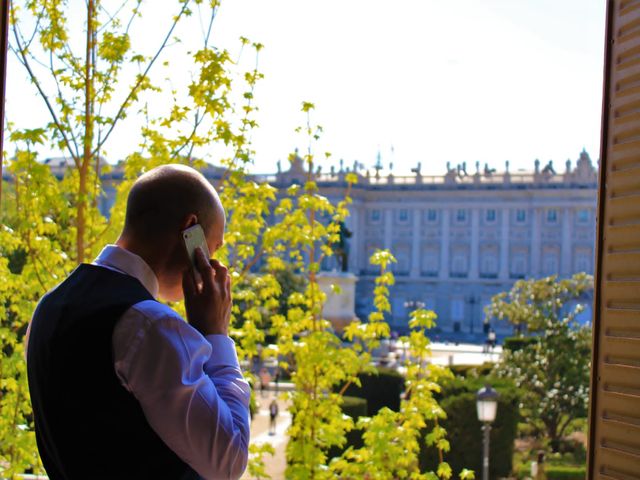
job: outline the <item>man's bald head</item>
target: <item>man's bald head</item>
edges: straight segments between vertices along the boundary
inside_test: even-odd
[[[126,235],[142,240],[154,240],[161,236],[173,233],[185,228],[184,221],[191,215],[195,215],[207,234],[215,223],[222,220],[224,226],[224,210],[216,191],[201,173],[185,165],[170,164],[155,168],[144,174],[136,181],[128,196],[124,231]]]

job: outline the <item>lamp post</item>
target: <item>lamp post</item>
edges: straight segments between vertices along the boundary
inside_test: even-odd
[[[473,334],[474,332],[474,312],[475,304],[479,302],[480,299],[474,295],[468,295],[467,300],[470,305],[470,333]]]
[[[495,420],[497,411],[497,401],[499,394],[488,384],[477,392],[477,412],[479,421],[483,424],[482,428],[483,434],[483,480],[489,480],[489,451],[490,439],[491,423]]]
[[[424,302],[416,300],[410,300],[404,302],[404,307],[407,309],[420,309],[424,308],[426,304]]]

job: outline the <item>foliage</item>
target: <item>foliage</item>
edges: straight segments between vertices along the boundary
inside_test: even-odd
[[[546,480],[585,480],[587,477],[587,467],[584,465],[545,465],[544,469]],[[530,478],[531,466],[531,462],[519,466],[516,473],[518,478],[521,479]]]
[[[363,398],[355,397],[344,395],[343,398],[342,408],[342,412],[356,420],[361,417],[367,416],[367,400]]]
[[[487,312],[492,316],[525,326],[539,340],[522,346],[519,350],[506,350],[496,370],[500,376],[511,378],[525,392],[522,399],[523,414],[533,425],[540,425],[555,451],[571,420],[587,415],[590,364],[591,328],[577,324],[575,317],[583,308],[579,305],[571,309],[571,304],[590,292],[593,287],[593,278],[585,274],[577,274],[570,278],[559,280],[554,276],[536,280],[522,280],[517,282],[510,292],[494,296]]]
[[[5,191],[0,232],[0,280],[2,361],[0,411],[0,474],[12,478],[28,469],[42,473],[35,446],[22,345],[25,329],[36,302],[49,289],[66,277],[78,263],[95,255],[104,243],[115,240],[122,226],[127,194],[137,176],[160,164],[175,163],[204,166],[194,155],[218,144],[226,149],[216,160],[225,168],[217,186],[228,214],[226,241],[217,258],[228,264],[233,280],[232,332],[241,359],[254,359],[265,340],[265,327],[278,339],[275,347],[262,349],[263,357],[277,357],[283,370],[291,369],[295,391],[288,393],[293,417],[287,448],[288,478],[450,478],[453,474],[443,455],[450,448],[440,421],[445,415],[434,396],[449,370],[426,363],[430,353],[425,331],[435,325],[435,313],[424,310],[413,311],[407,341],[412,360],[406,364],[406,395],[396,412],[384,407],[374,416],[355,419],[342,414],[343,396],[351,384],[359,385],[362,373],[372,373],[371,352],[390,331],[383,315],[390,310],[389,288],[395,281],[388,267],[395,261],[390,251],[376,251],[371,261],[380,271],[375,283],[375,309],[366,322],[355,321],[344,330],[350,344],[344,344],[321,315],[324,296],[315,278],[324,257],[332,254],[330,246],[338,240],[340,225],[348,215],[351,187],[358,179],[353,173],[346,176],[345,199],[334,205],[319,193],[313,174],[316,161],[312,146],[323,130],[310,122],[314,104],[303,102],[304,124],[298,130],[309,144],[301,160],[292,154],[291,161],[302,161],[308,173],[305,183],[280,191],[250,175],[253,154],[249,137],[255,126],[254,88],[261,77],[256,65],[241,73],[239,81],[232,73],[234,66],[229,52],[212,47],[209,39],[218,1],[177,0],[164,39],[155,52],[146,56],[135,49],[133,31],[142,14],[142,2],[135,0],[112,12],[98,0],[85,2],[84,45],[64,14],[69,5],[63,0],[28,0],[12,3],[12,48],[51,116],[46,126],[10,132],[14,153],[9,169],[14,187]],[[178,24],[185,21],[197,9],[203,29],[202,47],[190,53],[195,71],[184,92],[173,92],[174,100],[156,115],[148,107],[160,87],[150,75]],[[100,176],[109,168],[102,159],[117,124],[134,111],[147,119],[140,135],[140,146],[123,161],[124,175],[110,216],[106,219],[97,209],[102,190]],[[37,160],[36,150],[40,144],[65,150],[71,164],[61,180]],[[427,430],[427,443],[438,450],[437,471],[421,474],[417,460],[422,434]],[[355,426],[362,431],[363,448],[350,448],[327,466],[329,448],[344,445],[347,435]],[[251,475],[266,477],[262,456],[273,452],[269,445],[251,446]],[[304,286],[288,290],[281,273],[289,268],[304,277]],[[263,46],[243,38],[239,43],[257,54]],[[128,82],[124,65],[139,69]],[[472,473],[462,470],[460,478],[472,478]],[[84,55],[74,52],[81,43]],[[35,31],[23,32],[28,25]]]
[[[504,340],[503,348],[512,352],[518,351],[535,343],[539,341],[538,337],[533,336],[531,337],[526,337],[521,336],[517,337],[509,337]]]
[[[206,138],[207,143],[228,141],[240,148],[243,128],[252,109],[248,106],[235,132],[223,116],[232,113],[231,109],[213,108],[225,102],[228,89],[228,53],[213,53],[208,39],[218,2],[180,0],[174,3],[174,15],[168,16],[166,35],[153,54],[146,56],[135,51],[130,39],[142,15],[141,1],[123,2],[118,9],[111,11],[100,0],[93,0],[70,7],[66,1],[28,1],[11,3],[11,47],[50,115],[50,121],[42,127],[11,131],[9,137],[13,155],[7,171],[13,178],[9,188],[3,188],[0,240],[0,297],[3,307],[0,314],[0,340],[3,354],[1,378],[0,417],[0,475],[11,478],[27,469],[42,472],[35,445],[22,346],[27,323],[38,299],[71,272],[77,263],[94,256],[104,243],[114,239],[122,225],[124,200],[132,179],[144,170],[161,163],[191,161],[189,153]],[[99,175],[109,170],[102,157],[117,124],[140,103],[143,94],[152,94],[157,90],[150,77],[151,67],[158,62],[176,26],[191,15],[191,7],[197,4],[200,19],[210,26],[204,35],[202,48],[193,53],[193,64],[200,76],[191,83],[206,84],[209,93],[220,92],[217,98],[205,98],[205,94],[194,88],[180,116],[176,114],[176,105],[171,106],[166,117],[150,118],[142,134],[140,150],[131,155],[125,166],[127,181],[122,183],[116,209],[110,218],[102,217],[97,207],[102,191]],[[56,178],[48,166],[39,163],[35,152],[41,144],[62,150],[70,162],[62,178]],[[70,21],[63,12],[77,7],[80,14],[84,10],[85,24]],[[259,77],[250,71],[245,78],[248,92]],[[139,71],[130,79],[124,73],[123,65],[128,65],[129,73]],[[258,51],[262,46],[241,40]],[[172,134],[159,135],[160,126]],[[203,126],[208,127],[204,136],[198,135]]]
[[[548,480],[582,480],[586,478],[586,466],[570,466],[550,465],[545,468],[545,473]]]
[[[488,381],[500,394],[496,419],[492,425],[490,449],[496,455],[491,455],[490,470],[490,478],[506,477],[511,473],[514,444],[517,433],[517,425],[519,417],[519,399],[520,395],[511,382],[477,377],[467,379],[459,378],[443,383],[441,406],[445,410],[447,417],[441,424],[447,431],[452,447],[447,457],[450,465],[455,469],[467,467],[477,472],[482,472],[482,426],[477,417],[476,404],[476,392]],[[433,468],[435,460],[433,451],[425,448],[421,453],[421,463],[426,468]]]
[[[454,376],[467,377],[472,377],[485,376],[489,375],[492,371],[494,367],[494,363],[486,362],[480,365],[453,365],[449,367]]]

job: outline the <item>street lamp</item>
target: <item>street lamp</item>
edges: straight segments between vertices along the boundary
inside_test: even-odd
[[[497,411],[497,401],[499,394],[488,384],[477,392],[477,412],[479,421],[482,422],[483,438],[483,480],[489,480],[489,451],[491,424],[495,419]]]
[[[425,307],[425,303],[417,300],[410,300],[404,302],[404,307],[407,309],[421,309]]]

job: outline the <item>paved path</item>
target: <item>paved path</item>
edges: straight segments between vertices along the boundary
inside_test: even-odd
[[[267,392],[266,397],[257,396],[257,400],[260,405],[251,425],[251,444],[258,444],[269,443],[275,448],[275,453],[274,457],[267,455],[264,458],[267,472],[273,480],[283,480],[286,466],[286,458],[285,453],[287,442],[286,431],[291,422],[291,417],[286,404],[282,399],[278,399],[279,413],[277,419],[275,435],[269,435],[269,405],[274,396],[274,392]],[[249,475],[248,470],[241,478],[244,480],[252,480],[255,478]]]

